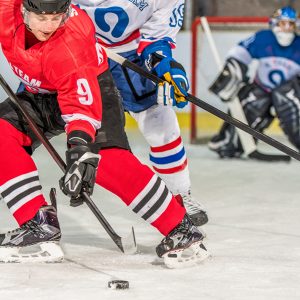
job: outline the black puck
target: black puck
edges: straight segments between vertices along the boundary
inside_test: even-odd
[[[108,282],[108,288],[113,289],[128,289],[129,287],[129,282],[124,280],[113,280]]]

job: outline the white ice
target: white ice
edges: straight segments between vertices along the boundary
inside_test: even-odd
[[[89,209],[84,206],[73,208],[69,207],[67,198],[58,190],[58,207],[61,226],[63,234],[62,245],[65,252],[65,262],[57,264],[0,264],[0,300],[12,299],[33,300],[39,299],[60,300],[77,300],[136,299],[149,300],[156,299],[177,300],[188,299],[273,300],[300,299],[300,205],[299,186],[300,162],[294,160],[290,163],[270,163],[242,160],[220,160],[204,146],[186,144],[192,181],[194,197],[206,206],[210,220],[208,225],[204,226],[207,236],[205,244],[212,254],[212,258],[193,268],[176,270],[166,269],[156,257],[155,247],[163,237],[146,223],[140,220],[116,197],[98,187],[93,196],[95,202],[114,228],[120,235],[125,236],[130,232],[131,224],[135,227],[138,245],[138,254],[126,256],[120,252],[110,239]],[[39,168],[44,191],[47,195],[51,187],[58,187],[57,182],[62,173],[41,146],[34,155]],[[130,132],[130,138],[133,150],[143,161],[147,163],[147,147],[138,133]],[[16,224],[2,200],[0,207],[0,227],[2,232],[15,228]],[[128,280],[130,284],[130,290],[109,290],[106,283],[113,278]],[[64,152],[64,135],[52,141],[62,156]],[[270,152],[274,150],[261,145],[262,149]]]

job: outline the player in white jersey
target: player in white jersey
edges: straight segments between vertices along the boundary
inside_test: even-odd
[[[172,58],[172,50],[175,46],[175,37],[183,23],[184,0],[163,1],[159,0],[77,0],[73,2],[85,10],[94,22],[99,42],[110,48],[131,61],[151,71],[170,82],[171,86],[166,83],[158,88],[149,80],[130,70],[124,68],[110,60],[110,68],[118,88],[122,94],[124,108],[137,122],[140,130],[150,146],[150,161],[154,169],[165,182],[179,201],[185,205],[190,216],[196,225],[203,225],[208,221],[207,214],[200,204],[192,199],[190,191],[190,180],[186,154],[184,148],[176,115],[170,104],[179,107],[184,107],[187,103],[185,99],[189,86],[184,68]]]
[[[299,84],[300,64],[300,38],[296,33],[299,21],[297,13],[293,8],[288,6],[277,10],[270,19],[270,29],[259,31],[230,50],[228,57],[223,70],[209,89],[216,94],[224,101],[229,101],[235,97],[239,98],[250,126],[260,131],[262,131],[269,126],[274,118],[274,111],[279,119],[281,127],[291,142],[300,150],[300,88]],[[243,152],[242,147],[237,135],[234,127],[226,123],[224,123],[219,134],[213,137],[209,144],[210,149],[217,152],[222,157],[239,157]],[[254,59],[258,61],[258,65],[253,82],[250,82],[247,76],[248,66]]]

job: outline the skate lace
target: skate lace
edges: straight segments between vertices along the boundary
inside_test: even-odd
[[[8,234],[18,234],[28,229],[34,233],[38,233],[42,231],[40,227],[39,227],[37,223],[31,220],[20,226],[20,227],[10,231],[8,231]]]
[[[191,195],[189,194],[184,194],[186,195],[182,195],[183,202],[186,209],[189,215],[194,215],[192,214],[198,213],[204,210],[200,203],[197,202],[193,200]]]
[[[184,219],[178,226],[169,233],[169,236],[175,237],[177,236],[181,236],[187,234],[189,231],[189,226],[188,222]]]

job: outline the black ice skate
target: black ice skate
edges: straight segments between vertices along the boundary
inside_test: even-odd
[[[175,196],[175,197],[179,203],[183,205],[186,209],[187,213],[195,226],[201,226],[207,223],[208,221],[208,217],[206,212],[202,205],[194,200],[193,199],[191,195],[190,191],[186,194],[179,194]]]
[[[193,224],[186,214],[181,223],[170,232],[161,242],[156,248],[157,255],[163,258],[166,266],[170,268],[176,268],[192,266],[206,259],[209,255],[209,254],[202,242],[204,237],[202,233]]]
[[[0,234],[0,262],[60,262],[63,258],[63,252],[59,245],[59,243],[61,236],[60,228],[57,217],[56,209],[52,206],[45,206],[40,208],[36,215],[30,220],[18,228],[5,234]]]

